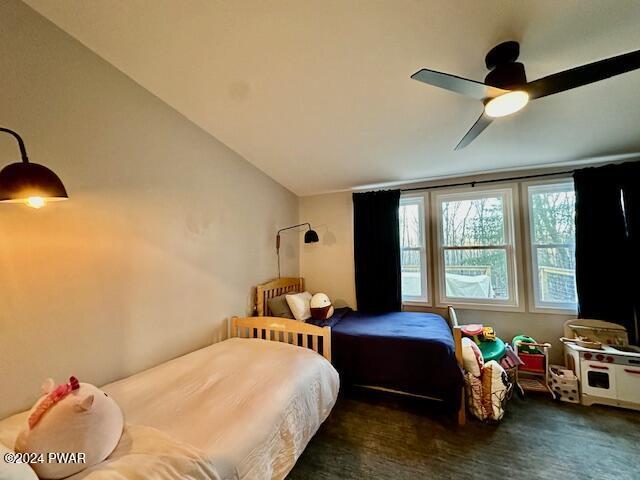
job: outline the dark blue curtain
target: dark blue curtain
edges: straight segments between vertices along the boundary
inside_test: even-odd
[[[621,164],[621,186],[625,216],[625,224],[627,236],[627,250],[629,254],[629,263],[625,277],[629,283],[629,292],[634,308],[634,315],[632,324],[628,329],[633,343],[640,344],[640,282],[637,278],[640,274],[640,162]]]
[[[576,280],[580,318],[600,319],[621,324],[626,327],[632,343],[638,343],[638,315],[640,304],[640,294],[637,277],[640,272],[640,176],[640,161],[623,164],[577,170],[574,175],[576,198]]]
[[[400,190],[353,193],[354,215],[354,254],[357,309],[364,312],[388,312],[401,310],[401,272],[399,228],[399,212]]]

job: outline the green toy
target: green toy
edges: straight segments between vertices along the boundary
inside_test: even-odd
[[[517,349],[518,353],[535,354],[541,354],[540,350],[536,347],[530,346],[526,344],[531,343],[537,343],[536,340],[531,337],[524,335],[518,335],[513,338],[512,342],[512,346]]]
[[[497,337],[493,328],[477,324],[469,324],[461,327],[463,334],[473,340],[479,348],[480,351],[485,362],[493,360],[497,361],[505,355],[506,349],[506,345],[501,339]]]
[[[494,341],[485,341],[481,342],[478,346],[482,354],[485,363],[494,360],[498,361],[500,359],[505,355],[506,347],[504,341],[497,337],[496,337]]]

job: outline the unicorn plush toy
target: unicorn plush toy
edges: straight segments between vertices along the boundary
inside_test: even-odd
[[[27,424],[17,438],[15,448],[16,452],[33,454],[29,456],[38,459],[30,465],[41,479],[60,479],[79,472],[106,459],[116,447],[122,434],[124,425],[123,414],[116,402],[105,393],[93,385],[79,382],[74,376],[69,381],[54,388],[54,380],[48,379],[43,386],[44,396],[39,399],[31,410]]]

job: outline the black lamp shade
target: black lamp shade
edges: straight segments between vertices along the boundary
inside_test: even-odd
[[[307,244],[311,243],[315,243],[319,241],[319,238],[317,232],[311,229],[309,229],[309,230],[305,232],[304,238],[304,242]]]
[[[42,165],[29,162],[18,162],[6,166],[0,172],[0,202],[23,202],[30,197],[41,197],[49,201],[62,200],[67,199],[68,195],[63,184],[60,179],[53,171]]]

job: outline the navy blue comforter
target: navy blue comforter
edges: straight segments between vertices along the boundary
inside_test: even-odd
[[[443,399],[454,409],[458,408],[463,381],[461,372],[456,362],[454,343],[451,331],[445,319],[438,315],[428,313],[398,312],[379,314],[366,314],[346,309],[337,309],[332,318],[324,322],[313,322],[321,326],[328,325],[332,327],[332,361],[341,376],[341,383],[378,386]]]

